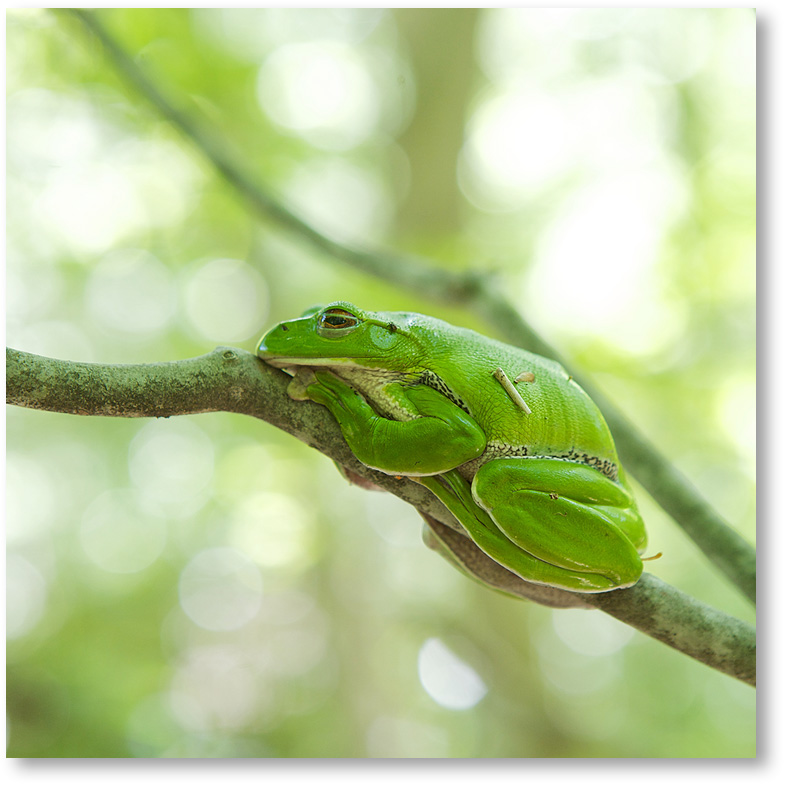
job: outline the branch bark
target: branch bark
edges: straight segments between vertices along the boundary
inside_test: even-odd
[[[532,585],[522,580],[487,557],[464,535],[456,521],[428,491],[416,483],[376,472],[358,462],[347,446],[336,423],[325,408],[311,402],[293,402],[285,392],[291,377],[265,364],[251,353],[236,348],[220,347],[201,357],[172,362],[130,365],[108,365],[62,361],[7,348],[7,403],[23,407],[85,416],[162,417],[220,411],[233,412],[261,418],[319,450],[352,473],[392,493],[416,507],[442,541],[447,541],[455,558],[486,585],[553,607],[595,607],[709,666],[745,682],[755,685],[755,631],[749,625],[690,597],[648,574],[629,589],[590,596]]]
[[[503,293],[499,282],[480,272],[458,273],[437,267],[424,258],[350,246],[321,234],[290,210],[248,172],[247,166],[224,146],[221,141],[168,98],[144,73],[106,28],[95,13],[77,9],[64,9],[58,12],[74,16],[101,41],[109,58],[119,73],[196,147],[254,211],[331,258],[432,300],[462,305],[478,314],[507,341],[560,362],[569,369],[569,364],[525,322]],[[623,464],[714,564],[754,603],[756,599],[756,550],[742,538],[653,444],[639,432],[590,380],[570,371],[601,409],[613,434]]]

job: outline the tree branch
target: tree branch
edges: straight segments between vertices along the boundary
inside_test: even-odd
[[[503,294],[496,280],[477,272],[458,273],[434,266],[428,259],[378,250],[372,251],[344,244],[320,233],[286,207],[263,186],[248,174],[247,166],[231,154],[221,142],[178,107],[148,78],[103,25],[96,14],[78,9],[65,9],[59,12],[77,17],[101,42],[109,58],[122,76],[197,148],[257,214],[268,219],[331,258],[433,300],[463,305],[481,316],[507,341],[567,365],[555,350],[529,326]],[[613,434],[623,464],[714,564],[754,603],[756,598],[756,552],[698,492],[694,487],[628,420],[588,379],[574,373],[576,379],[601,409]]]
[[[713,668],[753,685],[755,681],[755,631],[749,625],[706,605],[647,574],[632,588],[590,596],[528,584],[490,559],[465,536],[452,516],[426,489],[416,483],[376,472],[358,462],[344,441],[337,424],[325,408],[311,402],[295,402],[285,392],[291,378],[243,350],[221,346],[206,356],[173,362],[131,365],[77,363],[47,358],[7,348],[7,403],[34,409],[89,416],[157,417],[225,411],[257,417],[279,427],[338,462],[344,469],[402,498],[420,511],[439,540],[447,546],[455,560],[486,585],[553,607],[595,607]]]

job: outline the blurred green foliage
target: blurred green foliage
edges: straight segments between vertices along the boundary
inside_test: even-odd
[[[749,757],[755,754],[755,692],[596,612],[555,611],[496,595],[465,579],[421,545],[417,514],[397,500],[347,486],[322,457],[261,422],[223,413],[150,422],[84,418],[10,409],[7,415],[9,756],[24,757]],[[353,242],[423,252],[442,265],[496,270],[519,309],[597,381],[745,536],[754,540],[755,13],[741,9],[618,10],[120,9],[99,11],[100,17],[164,92],[222,135],[254,172],[321,230]],[[225,342],[251,348],[262,329],[315,303],[348,298],[370,309],[415,309],[481,329],[479,320],[334,264],[254,217],[207,163],[109,69],[99,47],[74,18],[44,10],[8,11],[7,329],[9,346],[74,361],[133,362],[186,358]],[[704,601],[751,621],[751,610],[647,497],[641,496],[653,549],[665,553],[650,571]]]

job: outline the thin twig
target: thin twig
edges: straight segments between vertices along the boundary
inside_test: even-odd
[[[360,464],[349,450],[334,419],[325,408],[309,402],[291,401],[285,390],[291,378],[243,350],[221,346],[209,354],[192,359],[163,363],[128,365],[108,365],[62,361],[7,348],[7,403],[29,408],[89,416],[136,417],[162,417],[220,411],[235,412],[263,419],[308,443],[352,472],[396,495],[415,506],[432,525],[436,518],[440,538],[452,542],[451,550],[465,563],[473,562],[472,573],[488,585],[550,605],[580,605],[597,607],[651,636],[713,668],[753,685],[755,681],[755,631],[750,625],[701,603],[647,574],[632,588],[593,596],[548,589],[543,600],[536,589],[485,556],[470,540],[455,530],[455,519],[419,484],[377,473]]]

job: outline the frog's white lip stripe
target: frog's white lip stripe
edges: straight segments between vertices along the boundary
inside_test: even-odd
[[[359,363],[353,360],[345,358],[313,357],[307,358],[303,357],[275,356],[269,358],[259,355],[261,359],[273,367],[282,368],[298,365],[309,366],[341,366],[364,367]]]

